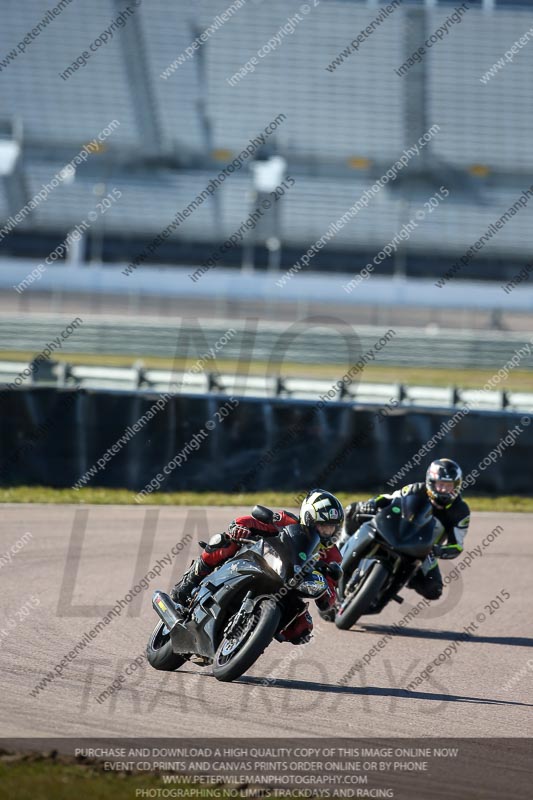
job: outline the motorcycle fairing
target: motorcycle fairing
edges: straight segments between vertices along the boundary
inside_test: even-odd
[[[396,498],[387,506],[378,512],[373,521],[379,537],[393,550],[400,554],[406,555],[416,559],[423,559],[428,555],[439,537],[439,533],[429,500],[413,494]]]
[[[193,653],[213,658],[217,649],[222,629],[227,621],[225,611],[231,598],[238,594],[244,596],[251,587],[256,595],[273,594],[283,585],[283,580],[268,566],[257,550],[259,543],[226,562],[218,569],[203,579],[194,597],[190,615],[173,629],[170,635],[174,652],[181,653]]]

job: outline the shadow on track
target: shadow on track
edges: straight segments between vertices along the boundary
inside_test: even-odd
[[[533,638],[521,637],[497,636],[467,635],[462,631],[456,632],[443,630],[443,631],[413,628],[395,628],[391,626],[384,625],[362,624],[359,629],[348,631],[353,634],[369,633],[376,634],[390,634],[394,636],[451,641],[455,641],[459,640],[465,643],[481,643],[498,644],[510,646],[533,647]]]
[[[343,686],[336,684],[330,684],[312,681],[284,679],[281,678],[271,682],[268,687],[264,685],[265,678],[257,678],[244,676],[234,683],[246,684],[268,688],[288,688],[286,689],[355,696],[368,696],[391,697],[453,702],[486,705],[528,707],[533,709],[533,704],[524,703],[516,701],[507,701],[487,698],[417,691],[410,691],[405,689],[367,686],[363,687]]]

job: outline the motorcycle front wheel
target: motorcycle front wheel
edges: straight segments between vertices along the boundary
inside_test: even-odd
[[[213,664],[213,674],[219,681],[228,682],[232,681],[244,674],[255,662],[271,642],[278,628],[281,617],[281,612],[277,604],[270,599],[266,598],[257,604],[254,610],[239,626],[237,630],[224,637],[218,646]]]
[[[344,600],[341,604],[336,616],[335,621],[336,627],[342,630],[347,630],[356,623],[360,616],[366,613],[375,599],[379,594],[385,583],[389,577],[389,573],[385,566],[378,561],[376,561],[353,594]]]

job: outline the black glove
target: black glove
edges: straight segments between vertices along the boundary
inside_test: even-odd
[[[377,504],[372,498],[371,500],[359,502],[356,504],[357,514],[368,515],[375,515],[377,512]]]
[[[343,570],[341,565],[336,562],[332,562],[328,563],[324,561],[318,561],[315,565],[315,569],[325,576],[329,577],[332,580],[336,583],[340,580],[343,574]]]
[[[343,569],[340,563],[336,562],[332,562],[327,565],[327,569],[326,574],[333,582],[338,583],[341,579],[343,575]]]
[[[357,513],[357,508],[358,504],[359,503],[355,502],[347,505],[345,509],[345,518],[348,519],[352,519]]]

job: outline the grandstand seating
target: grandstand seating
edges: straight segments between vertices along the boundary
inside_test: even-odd
[[[244,131],[254,131],[261,123],[265,125],[282,111],[287,114],[287,120],[275,135],[282,149],[287,154],[323,161],[345,160],[355,155],[382,161],[392,160],[405,146],[402,112],[404,86],[391,79],[393,68],[402,61],[404,15],[394,13],[374,35],[375,41],[351,56],[349,61],[332,74],[325,67],[376,15],[376,10],[345,4],[340,5],[323,3],[316,8],[310,3],[310,13],[301,17],[293,33],[284,37],[278,49],[260,59],[255,72],[233,86],[226,81],[298,12],[301,3],[271,0],[267,3],[246,6],[214,37],[207,51],[208,106],[214,122],[214,142],[217,147],[240,148]],[[208,25],[214,4],[202,4],[202,27]]]
[[[208,146],[201,123],[200,104],[203,92],[200,83],[198,65],[195,58],[185,60],[167,80],[159,77],[191,43],[197,37],[195,6],[202,4],[187,1],[177,3],[166,0],[150,0],[149,4],[140,7],[139,13],[143,24],[145,49],[150,70],[151,84],[155,96],[166,147],[191,155],[198,154],[205,156]],[[220,2],[217,9],[222,10]]]
[[[17,117],[23,120],[25,143],[49,146],[67,145],[79,147],[94,137],[116,118],[121,122],[107,146],[117,148],[142,146],[137,124],[135,102],[128,79],[119,37],[116,33],[112,40],[92,54],[86,66],[79,68],[66,82],[60,75],[118,15],[117,8],[111,0],[92,0],[89,4],[75,2],[65,8],[28,47],[26,52],[19,54],[1,74],[1,117]],[[2,54],[10,52],[46,14],[51,5],[48,0],[32,0],[22,3],[17,0],[7,0],[3,5],[0,45]]]
[[[518,188],[498,191],[483,205],[457,201],[452,196],[431,213],[424,204],[429,193],[420,192],[409,200],[400,198],[386,187],[334,236],[336,249],[349,249],[355,246],[382,249],[420,209],[427,215],[405,243],[406,252],[434,252],[462,254],[517,200],[521,192]],[[170,172],[162,170],[153,174],[131,175],[120,173],[106,181],[106,193],[116,186],[122,191],[122,198],[105,213],[106,232],[157,234],[206,187],[214,173],[206,171]],[[309,246],[328,229],[330,223],[339,219],[363,194],[368,185],[365,181],[316,178],[300,176],[286,197],[282,215],[283,239],[287,244]],[[228,237],[238,229],[253,208],[249,195],[251,180],[244,167],[242,173],[232,175],[218,189],[221,213],[216,226],[212,199],[208,198],[170,235],[174,240],[215,242]],[[54,227],[60,218],[62,231],[75,226],[95,208],[99,198],[93,191],[96,180],[90,173],[81,173],[75,182],[58,187],[46,202],[40,204],[32,219],[27,219],[22,227],[43,230]],[[528,248],[531,238],[530,216],[526,209],[513,217],[485,246],[485,252],[491,254],[519,253]],[[65,165],[36,163],[29,166],[31,194],[35,192]]]
[[[104,184],[106,193],[117,187],[122,193],[122,197],[105,212],[105,227],[107,231],[155,234],[172,221],[177,211],[186,207],[197,194],[203,190],[211,177],[210,173],[178,173],[161,170],[154,173],[130,174],[122,171],[115,176],[107,176]],[[43,230],[51,227],[61,218],[64,231],[87,217],[88,213],[95,208],[99,198],[92,189],[103,180],[94,177],[94,173],[80,173],[74,182],[57,188],[46,202],[39,205],[35,212],[32,226]],[[203,205],[198,207],[192,215],[181,224],[176,234],[177,238],[197,240],[205,236],[214,236],[212,211],[208,199]],[[30,189],[31,193],[37,192],[40,186],[51,178],[65,164],[32,164],[28,170],[31,177]]]
[[[229,4],[231,0],[151,0],[135,12],[142,54],[131,52],[121,44],[121,30],[65,82],[58,76],[116,17],[123,5],[112,0],[94,0],[88,5],[72,3],[1,73],[2,117],[23,119],[24,141],[31,151],[24,160],[30,197],[84,145],[115,118],[122,123],[106,143],[107,160],[92,156],[90,169],[80,169],[75,182],[58,188],[19,229],[64,231],[80,222],[99,200],[92,190],[99,181],[121,189],[124,197],[105,214],[105,232],[155,235],[198,195],[216,173],[281,111],[288,116],[271,138],[296,171],[297,183],[282,202],[283,240],[290,245],[308,247],[363,194],[366,188],[411,144],[404,123],[408,79],[393,72],[405,60],[406,4],[391,14],[367,41],[332,73],[325,68],[377,14],[379,9],[333,0],[312,7],[273,53],[259,60],[256,71],[231,87],[227,80],[300,10],[297,0],[250,1],[164,80],[161,75]],[[458,189],[420,225],[405,244],[406,253],[463,253],[511,206],[532,180],[517,177],[533,170],[531,143],[533,106],[523,101],[529,96],[533,42],[522,49],[513,62],[484,84],[479,79],[530,26],[530,16],[517,10],[500,10],[495,17],[473,8],[427,56],[427,122],[442,127],[427,151],[433,166],[463,170],[476,163],[508,174],[506,189],[480,179],[474,192]],[[387,187],[335,236],[335,248],[382,248],[420,208],[434,190],[410,189],[409,193]],[[188,241],[219,241],[236,231],[251,211],[251,176],[246,167],[232,176],[180,226],[171,238]],[[47,12],[48,0],[5,0],[0,53],[8,53]],[[159,167],[124,169],[119,165],[128,159],[141,161],[146,149],[141,118],[151,111],[143,102],[148,92],[162,135],[159,143],[161,162],[174,154],[189,166],[181,170]],[[517,214],[485,247],[485,255],[530,252],[529,213]],[[131,62],[141,54],[148,68],[143,94],[135,91]],[[428,12],[427,30],[436,30],[450,13],[449,5]],[[0,192],[0,222],[11,213],[4,192]],[[346,162],[357,157],[367,169],[349,169]],[[213,151],[225,152],[225,161],[213,161]]]
[[[429,118],[443,125],[443,130],[435,140],[434,152],[448,162],[462,167],[482,163],[499,170],[533,172],[533,149],[531,145],[531,132],[533,128],[533,103],[526,100],[531,97],[531,76],[533,69],[533,39],[515,55],[512,63],[508,63],[485,84],[479,79],[531,28],[532,16],[521,11],[505,10],[497,12],[497,17],[472,9],[455,28],[451,29],[444,45],[433,47],[428,54],[428,84]],[[447,13],[439,10],[429,13],[428,30],[435,31],[446,19]]]

